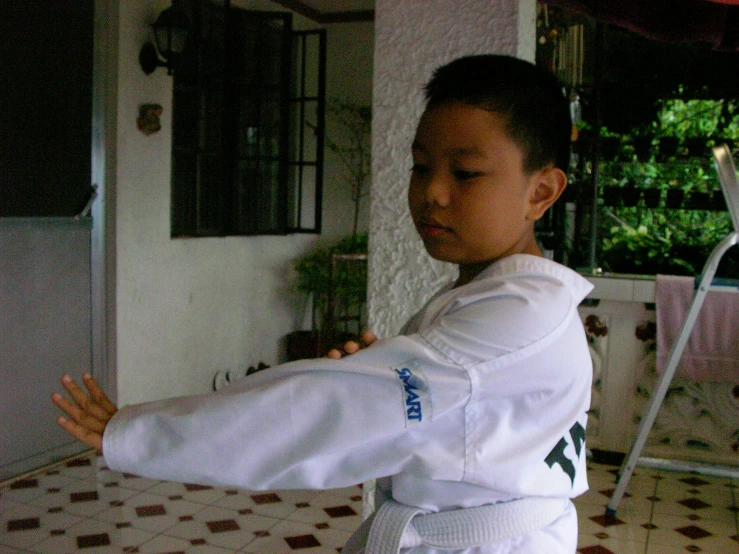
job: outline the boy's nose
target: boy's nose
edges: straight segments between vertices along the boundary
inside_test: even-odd
[[[427,181],[425,189],[425,199],[428,204],[435,204],[439,206],[444,207],[449,204],[450,196],[449,181],[442,176],[437,174],[432,174]]]

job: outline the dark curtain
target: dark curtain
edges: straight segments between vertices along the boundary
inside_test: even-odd
[[[714,50],[739,51],[739,0],[546,0],[540,0],[545,4],[584,13],[597,21],[618,26],[653,40],[668,42],[708,42]]]

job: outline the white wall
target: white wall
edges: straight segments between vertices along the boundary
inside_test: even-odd
[[[116,241],[116,340],[118,401],[121,405],[167,397],[207,392],[215,372],[263,361],[271,365],[283,360],[283,336],[301,325],[304,299],[295,292],[292,261],[311,247],[317,237],[309,235],[191,239],[170,239],[170,216],[171,78],[161,69],[146,77],[138,65],[138,51],[151,34],[148,26],[167,5],[167,1],[128,0],[120,3],[120,21],[116,193],[115,201]],[[363,58],[371,49],[371,24],[364,24],[347,33],[335,26],[330,33],[329,56],[331,60],[336,52],[357,53],[357,66],[369,65]],[[140,103],[158,103],[163,106],[162,131],[147,137],[135,127]],[[332,90],[367,88],[359,97],[370,97],[370,79],[358,79],[352,74],[329,75]],[[323,213],[327,228],[333,236],[349,232],[340,216],[346,208],[334,204]],[[327,203],[338,204],[342,194],[330,190],[326,192]],[[296,27],[308,24],[306,19],[296,17]],[[350,87],[341,83],[341,79],[356,79]]]
[[[370,22],[359,22],[355,23],[334,24],[327,26],[327,98],[335,98],[361,105],[371,106],[373,68],[374,24]],[[340,163],[336,154],[326,148],[325,156],[324,209],[323,233],[330,241],[352,229],[354,211],[349,184],[344,168]],[[359,232],[368,230],[370,197],[368,196],[360,201]],[[336,121],[328,115],[326,123],[326,134],[338,141],[343,129],[337,128]]]
[[[375,12],[375,37],[373,107],[373,175],[370,229],[369,315],[371,328],[380,336],[390,336],[398,331],[407,318],[439,287],[453,278],[457,268],[430,259],[412,226],[406,204],[407,185],[411,166],[410,147],[423,106],[422,89],[436,67],[462,55],[482,53],[496,53],[513,55],[534,61],[536,0],[462,0],[451,2],[444,0],[377,0]]]

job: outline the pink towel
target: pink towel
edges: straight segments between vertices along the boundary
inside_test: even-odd
[[[676,377],[698,381],[739,383],[739,293],[719,291],[709,291],[706,297],[682,356],[677,370]],[[695,279],[691,277],[657,275],[656,282],[657,348],[657,372],[663,372],[667,364],[670,350],[678,335],[695,293]]]

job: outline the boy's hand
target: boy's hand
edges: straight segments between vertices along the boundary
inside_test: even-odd
[[[359,339],[359,342],[355,341],[350,341],[346,342],[341,350],[337,349],[332,349],[327,353],[326,357],[333,359],[340,359],[345,356],[355,353],[363,348],[365,348],[375,342],[378,338],[370,331],[365,331]]]
[[[108,422],[117,411],[117,407],[110,401],[92,376],[86,373],[83,377],[83,382],[89,393],[84,392],[67,374],[62,377],[62,385],[73,399],[74,404],[58,393],[52,394],[52,401],[70,417],[68,418],[62,416],[58,417],[57,423],[76,438],[102,453],[102,437]]]

